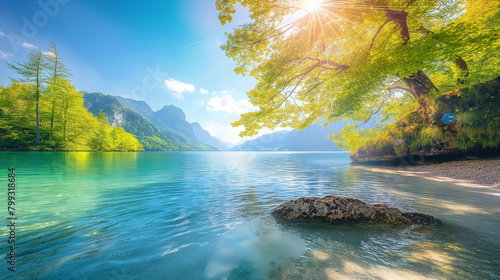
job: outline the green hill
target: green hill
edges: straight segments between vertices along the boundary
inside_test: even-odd
[[[99,115],[101,112],[105,114],[108,120],[109,124],[115,127],[122,127],[125,131],[135,135],[145,150],[160,151],[179,151],[202,150],[210,150],[211,148],[196,141],[196,139],[192,139],[173,129],[165,128],[165,124],[159,120],[154,121],[163,125],[159,126],[147,119],[154,119],[151,108],[144,102],[137,101],[133,110],[128,105],[133,102],[122,103],[122,98],[118,98],[113,96],[100,93],[90,93],[84,92],[85,108],[95,116]],[[136,110],[142,113],[140,115]]]

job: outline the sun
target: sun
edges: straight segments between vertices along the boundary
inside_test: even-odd
[[[325,1],[323,0],[305,0],[303,6],[304,9],[308,12],[314,11],[319,9],[323,3]]]

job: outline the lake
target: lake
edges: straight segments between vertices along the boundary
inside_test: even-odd
[[[1,152],[0,157],[3,185],[7,185],[7,168],[14,166],[17,180],[16,203],[16,273],[10,272],[6,263],[8,250],[7,238],[3,238],[0,248],[3,257],[0,279],[310,279],[498,279],[500,275],[500,193],[486,188],[474,188],[420,178],[376,173],[351,166],[347,153],[253,152],[154,152],[132,153],[59,153]],[[444,223],[437,226],[294,226],[277,222],[270,214],[271,209],[284,202],[303,196],[323,196],[328,195],[349,196],[371,204],[383,203],[391,207],[433,215]],[[6,224],[7,195],[4,189],[0,202]],[[3,237],[8,235],[7,227],[2,226],[0,232]]]

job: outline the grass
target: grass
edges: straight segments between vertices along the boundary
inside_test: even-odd
[[[491,148],[500,147],[500,86],[500,76],[496,85],[497,92],[491,90],[491,87],[485,87],[480,84],[472,87],[444,94],[438,97],[427,110],[417,109],[409,114],[404,118],[396,122],[390,127],[389,132],[381,134],[365,147],[376,146],[379,151],[392,147],[396,156],[403,156],[426,149],[434,149],[438,151],[445,147],[466,150],[473,148]],[[456,114],[456,121],[450,124],[444,124],[441,120],[442,115],[452,112]],[[401,140],[405,141],[396,146],[392,143]],[[477,92],[483,89],[488,92]]]

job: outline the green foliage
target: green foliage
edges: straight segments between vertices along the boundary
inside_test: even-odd
[[[93,136],[89,139],[88,144],[92,150],[105,151],[133,151],[142,150],[142,147],[138,140],[131,134],[126,132],[122,127],[116,128],[109,125],[107,119],[105,115],[101,113],[97,118],[98,120],[97,129]]]
[[[157,136],[138,136],[137,138],[143,146],[145,150],[158,151],[176,151],[180,150],[179,146],[174,143],[170,141],[167,142],[166,140],[161,138]]]
[[[40,126],[39,105],[41,92],[46,81],[46,78],[44,74],[48,66],[45,56],[39,47],[31,51],[28,55],[25,63],[17,63],[17,62],[13,64],[7,63],[8,66],[16,72],[23,77],[24,81],[34,84],[33,93],[34,91],[35,105],[36,127],[36,138],[35,142],[38,144],[40,141]]]
[[[249,0],[217,0],[216,5],[222,25],[232,20],[236,5],[240,4],[250,10],[251,22],[240,26],[228,35],[228,41],[222,48],[228,56],[237,62],[236,73],[248,74],[257,79],[256,87],[247,93],[252,103],[259,111],[244,114],[232,125],[245,127],[242,136],[254,134],[263,127],[273,128],[279,125],[302,129],[313,123],[323,120],[327,123],[349,121],[353,123],[331,138],[338,145],[346,150],[353,151],[378,139],[406,136],[416,140],[408,149],[417,149],[448,140],[448,136],[438,132],[440,128],[431,123],[429,116],[435,109],[435,99],[442,94],[470,84],[475,84],[496,78],[500,64],[500,2],[483,0],[424,0],[420,1],[398,0],[358,0],[340,1],[326,0],[319,10],[305,12],[300,8],[304,1],[296,0],[271,1]],[[419,72],[427,75],[438,90],[427,90],[425,100],[416,99],[420,93],[406,79]],[[411,128],[413,123],[428,123],[428,128],[412,127],[415,137],[408,135],[408,127],[387,127],[387,124],[403,118],[410,118],[407,123]],[[365,128],[367,121],[376,116],[376,126]],[[391,20],[391,16],[405,16],[403,20]],[[467,70],[461,68],[464,64],[457,63],[462,58]],[[398,151],[402,152],[404,148],[398,147]]]
[[[430,122],[416,117],[405,117],[385,127],[384,132],[373,136],[372,140],[362,142],[352,145],[356,149],[363,147],[363,149],[377,145],[381,149],[393,148],[396,156],[405,156],[411,153],[420,153],[421,151],[438,150],[442,148],[450,149],[457,148],[461,150],[467,150],[473,148],[494,148],[500,146],[500,77],[492,81],[468,87],[442,95],[436,101],[434,120]],[[456,121],[449,124],[442,123],[440,119],[445,113],[455,113]],[[408,114],[415,116],[418,112],[414,111]],[[394,145],[396,141],[401,142],[400,145]]]
[[[438,127],[434,126],[426,126],[422,128],[421,127],[420,132],[416,137],[416,138],[412,143],[413,146],[410,146],[410,150],[412,151],[417,149],[417,147],[420,148],[430,147],[435,146],[439,144],[445,140],[445,138],[442,129]]]
[[[25,83],[21,83],[15,80],[7,87],[0,86],[0,149],[15,150],[65,151],[86,151],[90,150],[109,151],[141,151],[142,147],[136,138],[121,128],[114,128],[101,119],[96,118],[83,107],[83,96],[68,79],[68,72],[62,63],[54,45],[45,55],[50,58],[40,58],[41,51],[31,54],[37,61],[21,64],[17,63],[9,65],[24,77]],[[50,78],[42,81],[42,77],[46,77],[48,69],[52,69]],[[48,67],[46,60],[54,63],[52,68]],[[43,68],[38,64],[43,61]]]
[[[160,151],[174,151],[209,150],[208,147],[192,140],[187,140],[187,138],[174,131],[166,132],[161,129],[171,129],[160,126],[157,122],[154,125],[144,117],[140,115],[135,111],[128,107],[123,105],[116,97],[99,93],[84,93],[84,99],[85,101],[84,106],[95,116],[102,114],[106,117],[106,123],[116,126],[122,127],[125,131],[135,135],[145,150]]]

